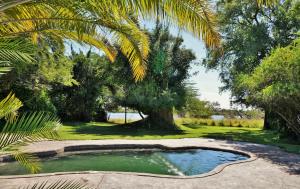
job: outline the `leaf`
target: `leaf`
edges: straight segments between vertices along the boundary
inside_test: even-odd
[[[267,5],[265,6],[270,6],[274,5],[278,3],[278,0],[257,0],[258,5],[260,6]]]
[[[38,162],[36,157],[30,154],[23,153],[19,152],[18,148],[22,145],[33,142],[40,141],[44,139],[58,139],[59,137],[57,131],[58,127],[61,125],[58,119],[55,115],[43,112],[35,112],[24,114],[19,118],[11,122],[6,122],[6,124],[2,130],[0,134],[0,150],[5,151],[9,151],[7,150],[13,151],[13,155],[18,162],[32,173],[37,173],[40,169]]]
[[[39,183],[35,183],[35,184],[22,187],[18,188],[21,189],[91,189],[91,187],[88,187],[81,183],[76,181],[60,180],[59,180],[52,183],[48,181],[41,182]]]
[[[27,36],[35,42],[47,38],[47,35],[56,35],[65,38],[83,42],[97,47],[103,50],[111,60],[115,57],[114,51],[117,51],[107,44],[106,38],[99,37],[107,34],[116,37],[108,38],[115,47],[120,47],[121,51],[129,60],[135,79],[140,80],[144,78],[147,65],[146,63],[149,52],[149,41],[144,31],[139,27],[138,20],[141,17],[153,19],[162,19],[167,23],[173,24],[185,30],[189,31],[197,37],[202,38],[207,46],[211,48],[215,48],[219,47],[220,41],[220,36],[217,30],[216,18],[208,0],[127,0],[113,0],[109,1],[103,0],[91,0],[82,2],[67,0],[62,1],[52,0],[47,1],[23,3],[18,6],[13,6],[13,3],[6,7],[2,8],[0,23],[0,37],[11,36]],[[70,32],[76,33],[76,36]],[[60,34],[65,32],[65,35]]]
[[[4,117],[9,118],[11,118],[8,120],[12,121],[13,120],[15,116],[13,116],[20,107],[22,107],[23,104],[22,103],[18,98],[16,98],[14,94],[10,93],[6,98],[1,101],[0,102],[0,119]]]
[[[13,153],[14,158],[18,161],[18,163],[24,167],[32,173],[36,173],[40,172],[41,169],[39,161],[37,157],[31,154],[19,152],[17,151]]]
[[[56,116],[49,113],[41,112],[34,112],[32,113],[25,113],[15,121],[13,123],[7,122],[0,134],[0,150],[3,150],[8,147],[13,146],[17,146],[25,143],[40,141],[44,139],[57,139],[58,137],[57,131],[61,124]]]
[[[33,57],[32,57],[34,49],[33,45],[31,44],[27,41],[23,39],[13,38],[0,38],[0,61],[8,63],[17,62],[30,62],[34,61]]]

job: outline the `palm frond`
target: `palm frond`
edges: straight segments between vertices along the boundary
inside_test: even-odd
[[[108,10],[115,11],[117,6],[118,11],[125,12],[128,10],[133,11],[137,14],[147,19],[160,18],[160,20],[165,20],[169,23],[172,23],[190,32],[199,38],[202,38],[208,47],[214,48],[219,46],[220,40],[220,36],[217,30],[217,23],[215,15],[212,9],[208,0],[145,0],[113,0],[109,1],[99,0],[93,0],[98,2],[99,5],[104,6]]]
[[[31,113],[26,113],[21,116],[15,121],[12,123],[7,121],[4,127],[0,134],[0,150],[4,150],[9,147],[16,146],[27,143],[32,142],[40,141],[44,139],[55,139],[59,138],[57,132],[58,128],[61,124],[56,116],[49,113],[41,112],[35,112]]]
[[[2,0],[0,3],[1,3],[0,6],[0,12],[5,11],[5,10],[10,8],[12,7],[16,7],[14,6],[20,5],[31,1],[33,0]]]
[[[115,61],[115,60],[117,53],[116,49],[109,43],[105,37],[100,35],[94,36],[92,36],[84,33],[79,40],[76,32],[69,31],[55,30],[45,30],[44,33],[46,33],[50,35],[62,38],[69,39],[73,40],[81,44],[83,44],[83,43],[91,45],[99,49],[101,49],[112,62]]]
[[[26,168],[26,169],[30,171],[30,173],[36,173],[40,172],[41,168],[39,160],[37,157],[31,154],[19,152],[20,151],[15,151],[12,155],[14,156],[15,160],[17,160],[19,164]]]
[[[16,98],[14,94],[10,93],[8,96],[1,101],[0,102],[0,119],[4,117],[8,120],[10,120],[7,122],[11,122],[13,121],[15,117],[14,115],[16,115],[16,111],[23,105],[21,101],[17,98]]]
[[[35,184],[22,187],[18,188],[21,189],[91,189],[91,187],[88,187],[83,184],[79,182],[73,181],[63,180],[59,180],[57,181],[52,183],[48,181],[37,183],[35,183]]]
[[[26,40],[18,38],[1,38],[0,41],[0,60],[2,63],[10,64],[14,62],[30,62],[34,61],[33,56],[34,49],[33,45]]]
[[[82,13],[60,6],[51,6],[44,3],[26,4],[26,5],[5,11],[5,16],[0,19],[0,36],[6,36],[27,35],[34,41],[38,41],[38,38],[42,38],[46,35],[59,36],[66,39],[70,39],[92,45],[104,51],[110,60],[114,61],[117,51],[108,41],[103,35],[103,33],[120,33],[118,35],[122,35],[123,41],[111,39],[113,43],[119,44],[124,41],[126,36],[127,40],[127,44],[135,44],[134,49],[129,52],[128,48],[124,48],[124,54],[130,57],[130,61],[135,69],[132,71],[137,78],[143,78],[145,71],[144,61],[147,57],[149,49],[148,37],[140,29],[133,19],[129,16],[117,14],[109,15],[107,11],[96,9],[96,5],[85,7],[85,10],[89,11],[90,16],[88,18],[82,15]],[[134,59],[133,57],[139,57]],[[140,55],[135,55],[136,53]]]
[[[40,167],[37,158],[33,155],[25,153],[19,152],[18,148],[22,145],[33,142],[40,141],[44,139],[59,139],[58,135],[57,130],[60,125],[61,125],[57,117],[51,114],[42,112],[35,112],[31,113],[24,114],[17,119],[12,122],[11,121],[7,121],[4,127],[0,133],[0,150],[5,151],[12,151],[13,156],[18,162],[32,173],[37,173],[40,169]]]
[[[30,37],[35,43],[47,33],[60,33],[64,32],[69,34],[63,36],[90,44],[102,49],[113,60],[114,54],[106,41],[98,42],[104,39],[97,36],[107,32],[110,35],[117,36],[116,40],[112,40],[117,46],[120,45],[121,50],[129,59],[136,81],[141,79],[145,76],[146,62],[149,51],[149,42],[147,37],[143,31],[138,27],[138,18],[141,17],[153,19],[158,18],[165,20],[193,33],[197,38],[202,38],[207,46],[211,48],[218,47],[220,42],[220,36],[217,30],[216,19],[208,0],[113,0],[109,1],[103,0],[90,0],[87,2],[76,2],[69,0],[60,1],[52,0],[42,1],[26,3],[1,12],[0,27],[0,36],[12,36],[25,35]],[[73,32],[78,33],[75,37]]]
[[[264,5],[269,6],[277,4],[279,1],[280,0],[257,0],[258,5],[260,6]]]
[[[0,76],[7,73],[7,72],[11,71],[12,67],[11,67],[9,62],[7,61],[0,61]]]

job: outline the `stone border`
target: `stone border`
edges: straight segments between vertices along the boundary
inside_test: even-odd
[[[160,178],[181,179],[187,179],[202,178],[212,176],[217,174],[221,172],[227,167],[232,165],[250,162],[255,161],[258,157],[254,154],[246,151],[226,149],[213,147],[194,146],[172,147],[160,144],[129,144],[95,145],[90,145],[74,145],[66,146],[62,148],[57,150],[41,151],[33,153],[31,154],[38,156],[39,158],[52,157],[62,154],[66,152],[73,152],[93,150],[121,150],[125,149],[130,150],[145,149],[149,150],[153,149],[168,150],[178,150],[199,149],[221,151],[241,154],[249,157],[249,159],[237,161],[226,163],[219,165],[212,170],[206,173],[201,174],[192,176],[177,176],[154,174],[146,173],[126,172],[104,171],[91,171],[69,172],[60,172],[52,173],[20,175],[0,176],[0,179],[7,179],[26,178],[43,177],[64,175],[77,174],[100,174],[98,173],[107,174],[130,175],[152,177]],[[0,156],[0,162],[10,162],[15,160],[10,154]]]

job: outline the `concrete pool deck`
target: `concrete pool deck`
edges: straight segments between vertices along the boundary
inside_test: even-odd
[[[192,147],[224,149],[224,150],[245,152],[251,156],[250,160],[245,162],[218,167],[210,173],[193,177],[161,176],[157,175],[133,173],[103,172],[86,172],[51,174],[44,174],[21,176],[0,176],[0,189],[12,189],[37,182],[62,180],[75,180],[84,183],[93,188],[116,189],[132,189],[155,188],[189,189],[210,188],[228,188],[232,189],[259,188],[267,189],[296,188],[300,188],[300,155],[285,152],[276,147],[251,143],[209,139],[195,139],[175,139],[153,140],[110,140],[58,141],[46,141],[33,144],[25,147],[24,151],[32,153],[39,153],[39,155],[53,155],[67,151],[82,149],[112,149],[115,147],[120,148],[145,147],[149,147],[184,148]]]

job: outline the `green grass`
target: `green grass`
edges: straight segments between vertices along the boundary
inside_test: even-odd
[[[89,123],[67,123],[61,128],[59,132],[63,140],[81,140],[112,139],[134,139],[138,140],[143,139],[169,139],[192,138],[197,138],[201,137],[208,138],[224,139],[238,141],[244,141],[278,146],[290,152],[300,153],[300,145],[286,139],[280,139],[278,135],[274,132],[270,131],[265,131],[260,128],[255,128],[215,126],[187,125],[180,125],[181,132],[177,131],[169,132],[171,131],[154,130],[138,128],[128,128],[123,125],[120,125],[112,123],[98,123],[93,122]]]

